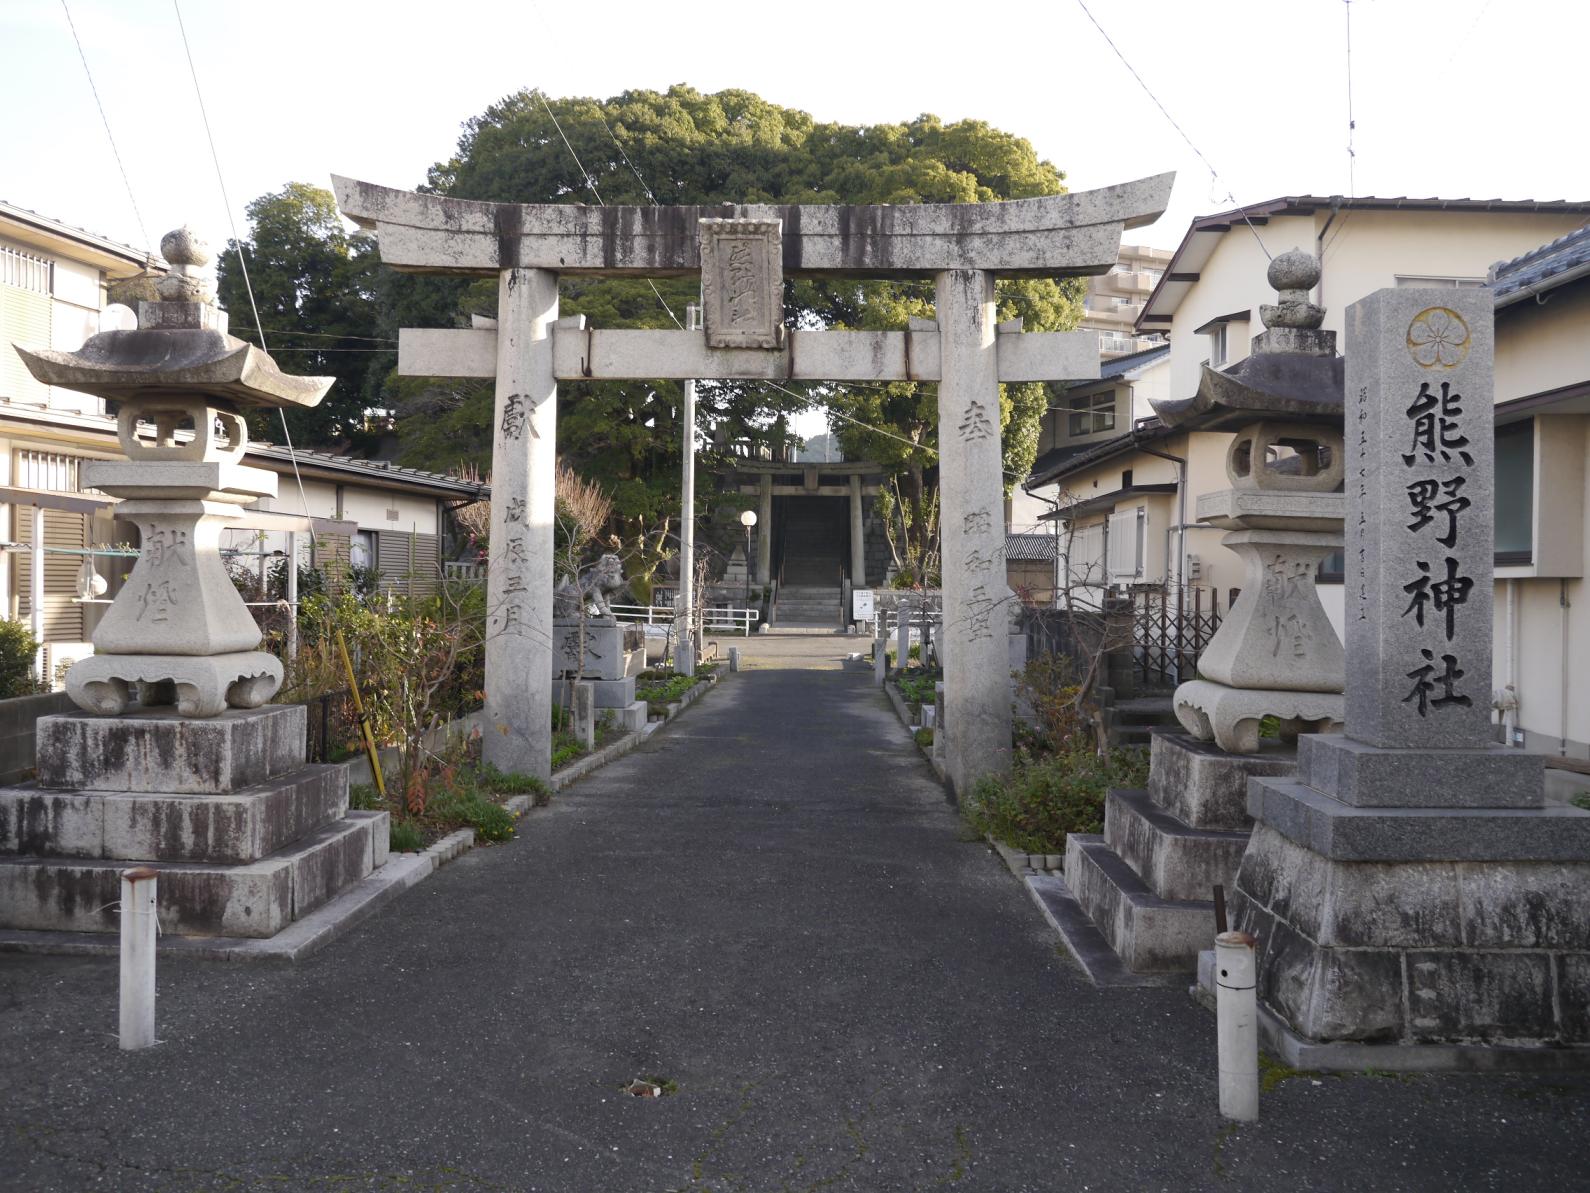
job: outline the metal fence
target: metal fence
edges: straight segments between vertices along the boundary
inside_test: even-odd
[[[1130,594],[1133,652],[1139,682],[1147,688],[1168,687],[1195,678],[1198,659],[1218,629],[1224,614],[1218,589],[1201,586],[1187,586],[1181,589],[1150,587],[1135,590]]]
[[[735,607],[709,607],[697,611],[697,627],[703,632],[738,632],[743,636],[749,636],[752,627],[759,619],[759,610]],[[611,604],[609,607],[618,621],[631,623],[669,625],[675,621],[677,614],[671,606]]]

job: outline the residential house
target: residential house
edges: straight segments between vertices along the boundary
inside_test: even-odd
[[[1502,696],[1501,720],[1509,741],[1534,751],[1590,759],[1590,610],[1584,567],[1590,551],[1590,328],[1590,226],[1581,228],[1494,267],[1488,279],[1496,301],[1496,565],[1494,681]]]
[[[13,205],[0,202],[0,615],[29,622],[42,643],[39,672],[57,681],[69,662],[91,652],[91,634],[136,556],[137,526],[115,519],[113,500],[81,488],[78,469],[84,460],[120,458],[114,420],[97,397],[40,385],[9,345],[75,350],[102,326],[110,284],[166,268],[143,252]],[[484,486],[382,463],[335,456],[260,443],[249,446],[246,462],[277,473],[279,496],[247,508],[243,525],[228,531],[223,543],[239,566],[264,570],[293,544],[304,564],[355,563],[379,570],[384,586],[422,594],[435,586],[448,507],[481,498]]]
[[[1327,309],[1325,328],[1340,332],[1348,305],[1377,289],[1390,286],[1483,286],[1490,265],[1575,230],[1590,214],[1590,203],[1290,196],[1193,221],[1144,308],[1136,327],[1170,334],[1161,391],[1154,396],[1191,397],[1204,364],[1224,368],[1247,356],[1261,303],[1275,301],[1265,276],[1269,253],[1301,246],[1322,258],[1323,276],[1313,298]],[[1242,583],[1241,561],[1220,544],[1222,533],[1196,523],[1197,496],[1228,486],[1224,465],[1229,433],[1173,431],[1151,417],[1118,424],[1113,436],[1067,418],[1046,462],[1043,455],[1025,489],[1053,506],[1067,526],[1061,542],[1069,547],[1065,564],[1073,585],[1169,586],[1227,606]],[[1342,606],[1339,557],[1322,571],[1321,598],[1339,628]]]

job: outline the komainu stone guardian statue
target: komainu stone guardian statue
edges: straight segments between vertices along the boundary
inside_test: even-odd
[[[284,375],[264,351],[228,335],[205,267],[210,259],[206,246],[185,228],[166,234],[160,245],[173,270],[156,283],[160,301],[140,303],[138,329],[100,332],[76,352],[17,349],[35,377],[46,384],[85,392],[119,403],[116,426],[126,461],[97,461],[83,465],[83,483],[122,499],[116,515],[138,524],[143,550],[134,570],[93,636],[96,655],[72,665],[66,690],[84,711],[115,715],[127,710],[135,686],[143,707],[175,704],[181,716],[211,717],[228,708],[256,708],[268,701],[283,681],[282,663],[258,648],[262,634],[226,572],[218,551],[221,532],[244,505],[277,492],[275,474],[241,463],[248,439],[241,411],[248,407],[309,407],[319,403],[333,379]]]

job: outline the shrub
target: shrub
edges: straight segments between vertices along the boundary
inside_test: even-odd
[[[412,822],[394,819],[390,823],[390,849],[395,852],[416,852],[424,847],[424,838],[418,826]]]
[[[19,621],[0,618],[0,698],[12,698],[32,694],[40,690],[32,671],[39,644],[27,625]]]
[[[942,673],[936,670],[911,669],[900,673],[895,682],[904,700],[911,704],[933,704],[935,697],[935,686],[942,678]]]
[[[934,738],[934,730],[930,727],[924,727],[917,730],[914,734],[914,739],[917,745],[925,749],[931,749]]]
[[[1103,755],[1084,749],[1035,756],[1019,754],[1010,777],[986,776],[977,782],[962,810],[972,827],[1016,849],[1046,853],[1063,853],[1069,833],[1097,833],[1103,830],[1105,795],[1111,787],[1141,787],[1147,782],[1148,758],[1145,750],[1118,747]]]

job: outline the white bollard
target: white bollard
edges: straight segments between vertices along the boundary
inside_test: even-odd
[[[141,867],[121,872],[120,996],[119,1040],[121,1050],[137,1050],[155,1044],[155,977],[157,918],[156,909],[157,873],[153,868]]]
[[[1216,998],[1220,1112],[1223,1117],[1240,1122],[1257,1122],[1259,1093],[1254,938],[1243,932],[1229,931],[1218,935],[1215,942]]]

